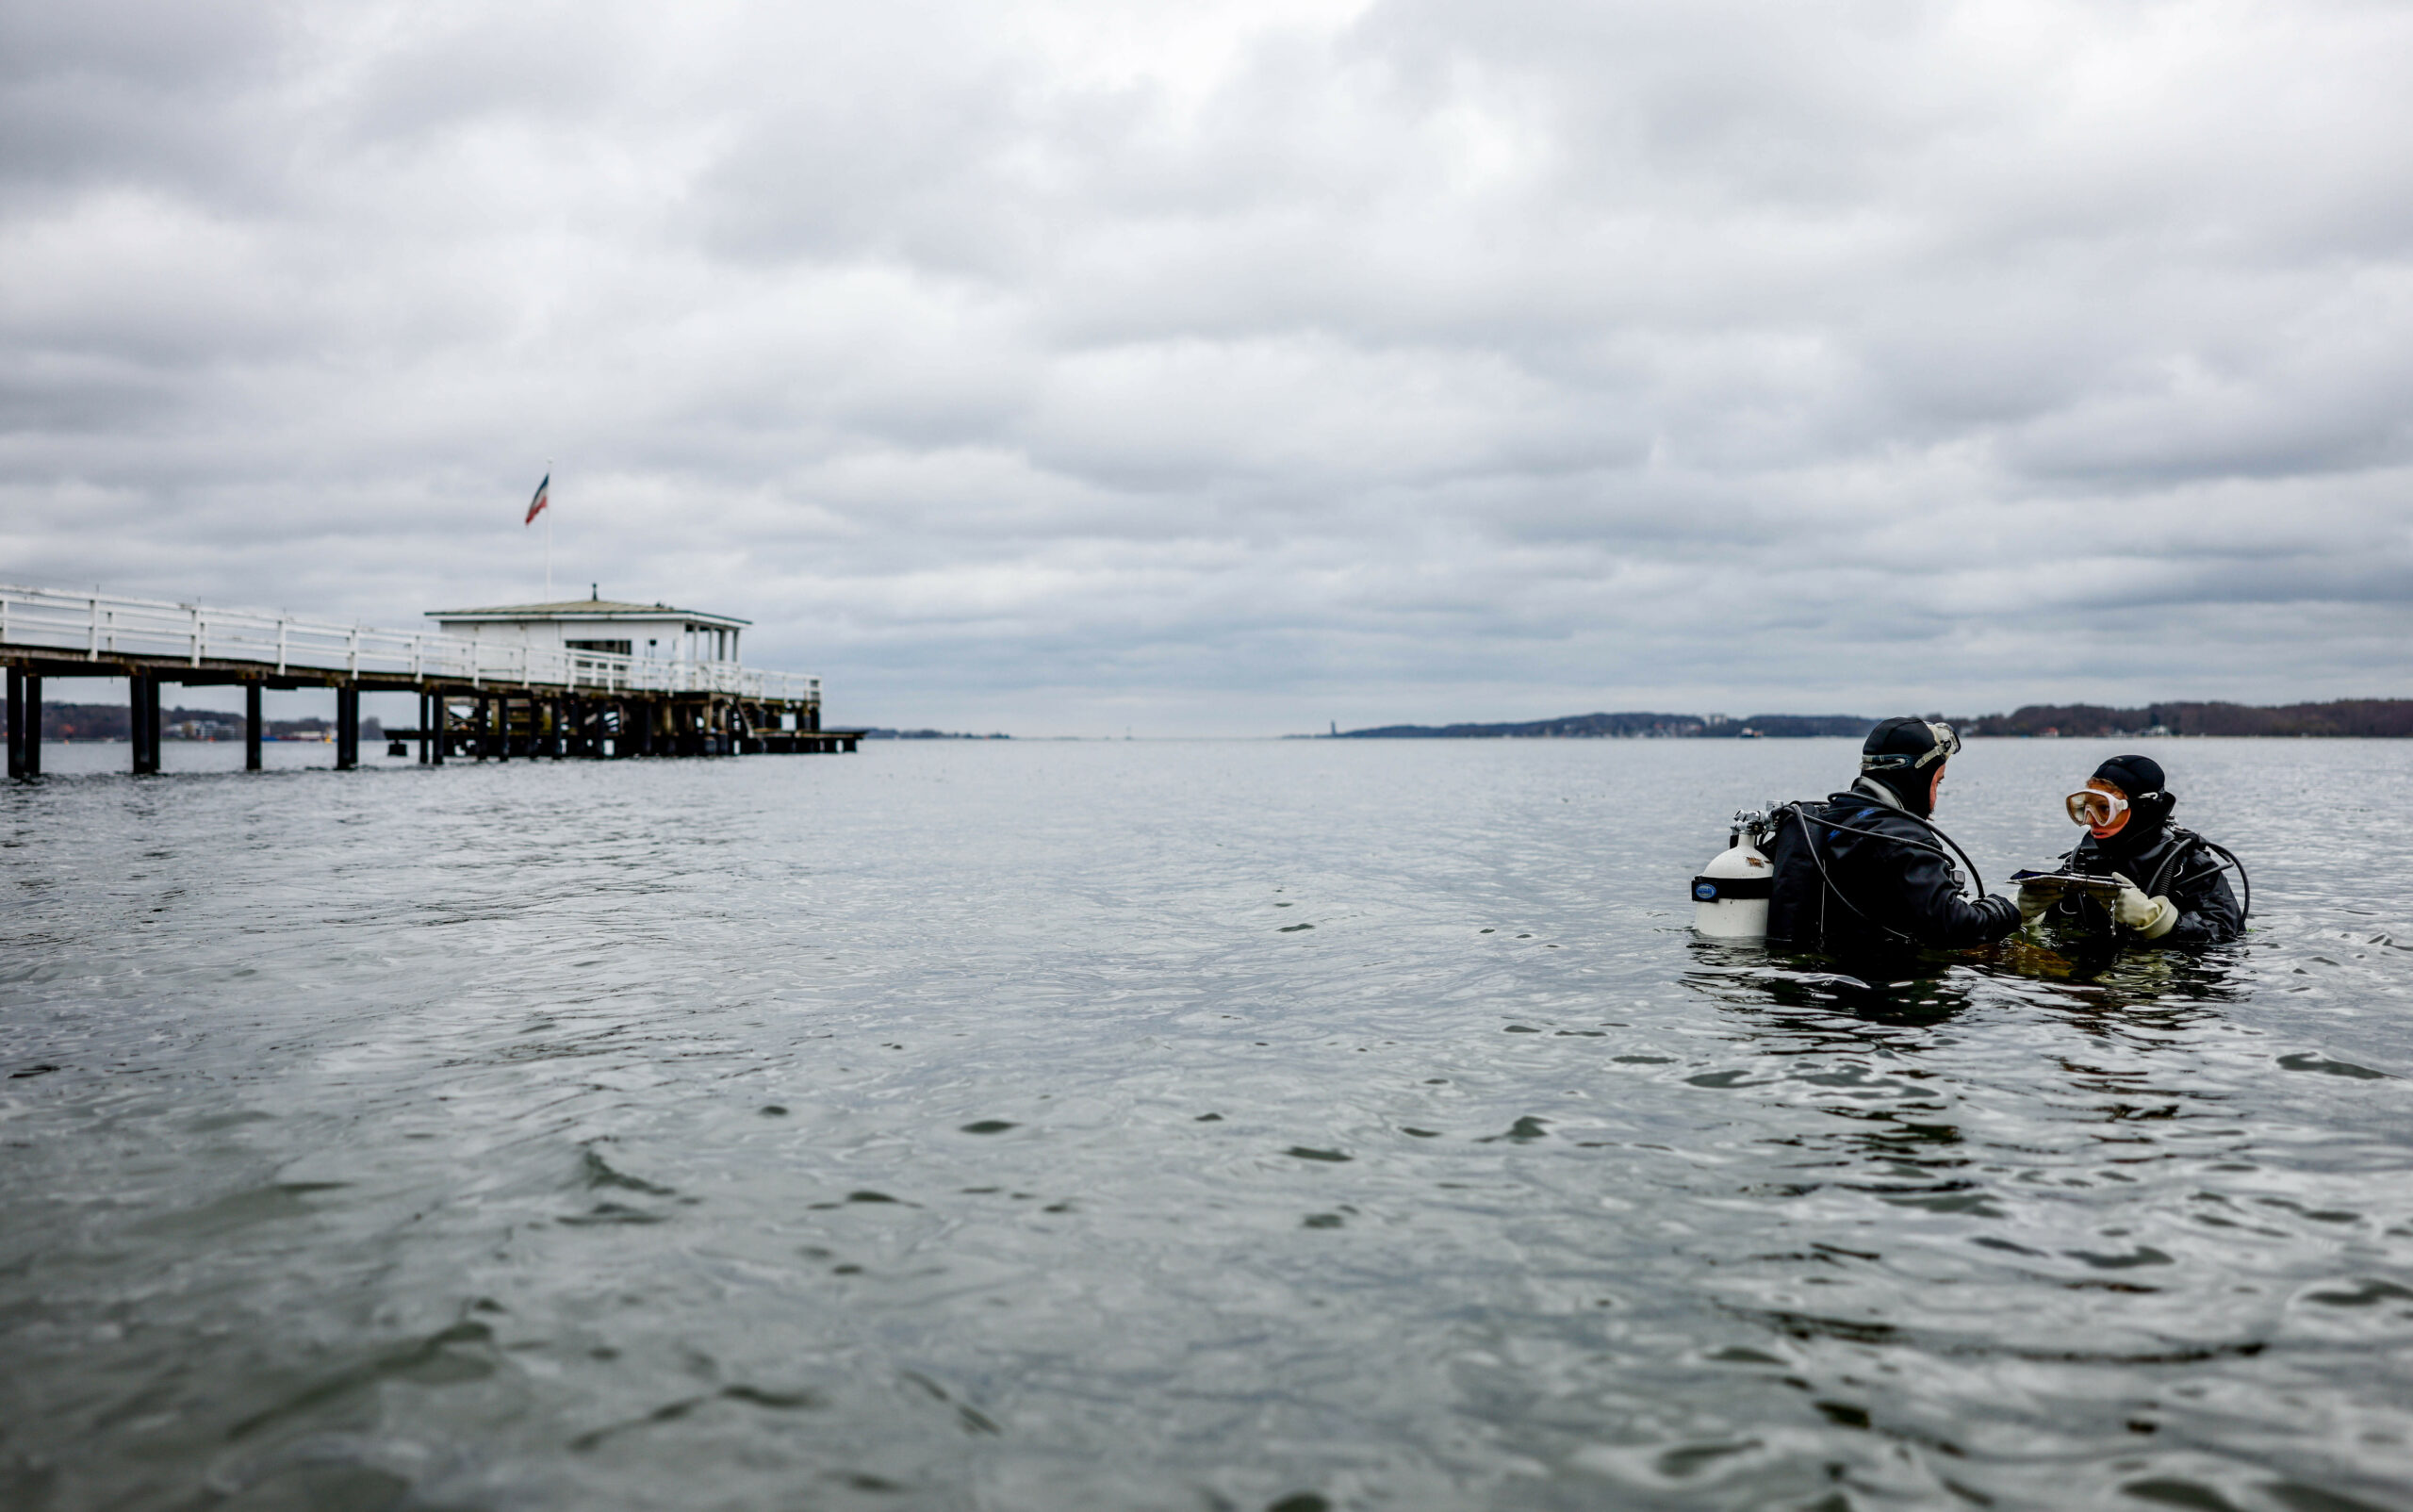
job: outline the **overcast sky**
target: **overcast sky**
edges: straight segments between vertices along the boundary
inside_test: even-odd
[[[1162,4],[282,3],[0,0],[0,579],[411,625],[426,608],[539,598],[543,534],[520,515],[551,457],[559,585],[749,616],[748,661],[824,675],[830,720],[1051,732],[1244,733],[1617,709],[1978,713],[2040,699],[2413,696],[2413,8],[2400,4],[1780,4],[1291,0]]]

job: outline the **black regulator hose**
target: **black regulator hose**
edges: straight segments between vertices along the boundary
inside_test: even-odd
[[[1923,849],[1949,860],[1955,854],[1967,868],[1978,898],[1988,896],[1982,878],[1971,858],[1948,834],[1928,819],[1904,810],[1891,811],[1922,826],[1951,847],[1950,854],[1938,846],[1927,846],[1900,837],[1855,828],[1830,819],[1822,821],[1826,828],[1872,838],[1877,838],[1918,849]],[[1786,807],[1798,811],[1798,803]],[[1880,807],[1873,802],[1870,807]]]
[[[2186,855],[2190,845],[2198,845],[2219,856],[2223,861],[2212,864],[2211,872],[2234,867],[2238,874],[2243,892],[2240,920],[2241,930],[2251,914],[2251,889],[2250,877],[2240,860],[2228,848],[2190,830],[2174,828],[2185,843],[2175,846],[2170,857],[2156,873],[2152,886],[2144,890],[2152,895],[2165,894],[2165,878]]]
[[[1949,846],[1967,868],[1977,897],[1981,899],[1989,896],[1981,876],[1973,860],[1945,831],[1923,816],[1902,810],[1900,814],[1914,821]]]
[[[2241,861],[2224,846],[2208,840],[2201,840],[2201,844],[2223,858],[2228,866],[2233,866],[2239,875],[2243,891],[2240,922],[2241,930],[2251,914],[2251,888],[2250,878]]]
[[[1914,937],[1874,919],[1857,907],[1844,891],[1833,882],[1815,838],[1814,828],[1799,803],[1783,805],[1777,813],[1789,815],[1803,829],[1803,843],[1820,874],[1822,881],[1822,897],[1830,893],[1871,928],[1900,941],[1916,945]]]
[[[1798,800],[1783,806],[1779,812],[1789,814],[1802,826],[1805,846],[1815,863],[1827,891],[1831,893],[1865,923],[1883,933],[1916,945],[1916,937],[1884,924],[1864,913],[1832,879],[1817,843],[1815,830],[1819,823],[1830,829],[1927,851],[1949,861],[1952,857],[1941,847],[1900,837],[1849,826],[1825,817],[1814,824]],[[1896,810],[1945,842],[1967,867],[1980,899],[1988,896],[1975,863],[1956,841],[1930,821],[1903,810]]]

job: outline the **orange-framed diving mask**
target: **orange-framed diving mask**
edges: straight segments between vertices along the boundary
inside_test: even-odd
[[[2128,801],[2123,795],[2093,788],[2082,788],[2067,795],[2064,801],[2066,811],[2074,823],[2099,830],[2108,830],[2117,825],[2129,807]]]

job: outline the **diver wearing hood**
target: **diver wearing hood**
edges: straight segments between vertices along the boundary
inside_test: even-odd
[[[1947,850],[1948,840],[1929,822],[1948,759],[1961,746],[1950,727],[1904,716],[1880,722],[1864,740],[1859,778],[1848,790],[1830,795],[1824,803],[1798,803],[1778,812],[1778,825],[1767,847],[1773,876],[1768,920],[1769,944],[1847,954],[1909,946],[1948,948],[1991,943],[2013,932],[2021,924],[2020,909],[2005,896],[1962,897],[1963,878]]]
[[[2073,821],[2088,827],[2088,834],[2062,859],[2068,871],[2119,879],[2124,885],[2115,907],[2075,893],[2057,897],[2023,884],[2019,907],[2024,918],[2044,916],[2101,929],[2115,925],[2128,936],[2167,945],[2194,946],[2227,943],[2242,933],[2244,913],[2222,872],[2234,858],[2193,832],[2169,823],[2175,799],[2158,763],[2142,755],[2122,755],[2104,762],[2085,786],[2063,800]]]

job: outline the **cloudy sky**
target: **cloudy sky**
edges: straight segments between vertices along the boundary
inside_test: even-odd
[[[519,516],[552,458],[558,583],[750,616],[749,661],[825,675],[831,719],[1048,732],[1243,733],[1614,709],[1977,713],[2037,699],[2413,694],[2413,8],[2391,3],[1616,4],[1616,0],[1221,0],[359,4],[0,0],[0,579],[410,625],[425,608],[539,597],[543,536]]]

